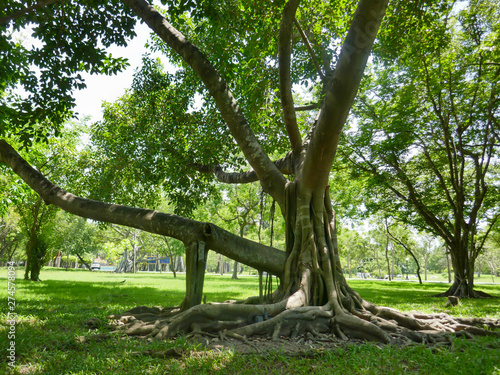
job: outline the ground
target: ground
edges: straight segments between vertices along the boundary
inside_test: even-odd
[[[162,341],[126,336],[111,331],[107,316],[119,313],[140,305],[156,306],[179,304],[183,297],[185,288],[185,275],[142,273],[129,275],[48,268],[42,268],[42,282],[35,283],[22,280],[22,269],[18,269],[16,285],[16,311],[19,317],[16,327],[17,356],[15,373],[57,375],[66,373],[83,374],[214,374],[328,374],[337,373],[385,375],[389,374],[443,374],[466,375],[477,374],[500,375],[500,347],[498,338],[481,337],[476,340],[453,339],[449,345],[430,348],[422,345],[407,346],[366,344],[355,340],[346,342],[329,338],[324,341],[301,337],[294,341],[284,340],[254,339],[248,343],[228,337],[222,343],[215,337],[210,338],[208,349],[189,343],[185,336]],[[444,312],[454,316],[500,318],[499,299],[462,300],[460,305],[445,307],[446,298],[428,298],[447,286],[436,283],[395,282],[352,279],[348,283],[368,300],[406,312],[414,310],[434,314]],[[209,275],[205,279],[205,291],[208,302],[245,298],[255,294],[259,283],[257,277],[242,277],[238,280],[231,280],[231,275]],[[3,326],[6,310],[0,312],[0,348],[7,344],[7,336]],[[480,285],[481,290],[500,297],[500,285]],[[0,272],[0,285],[7,284],[7,271],[4,267]],[[0,287],[0,301],[7,302],[7,288]],[[8,373],[5,359],[0,358],[0,373]]]

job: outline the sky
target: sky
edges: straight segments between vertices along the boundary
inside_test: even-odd
[[[88,88],[74,92],[76,104],[75,112],[78,114],[78,118],[81,120],[90,115],[91,122],[102,120],[102,111],[101,106],[103,101],[110,102],[114,101],[124,94],[125,90],[131,87],[134,71],[140,67],[143,54],[148,51],[144,46],[149,39],[151,31],[149,27],[142,23],[137,23],[136,28],[137,36],[129,42],[128,47],[119,47],[113,46],[107,50],[115,57],[123,57],[127,58],[130,65],[126,70],[115,75],[108,76],[104,75],[93,75],[86,73],[81,74]],[[161,55],[150,54],[155,57],[159,57]]]

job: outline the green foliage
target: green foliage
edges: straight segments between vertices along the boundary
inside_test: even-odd
[[[498,125],[499,102],[492,99],[498,91],[498,27],[498,1],[478,1],[460,11],[449,8],[447,16],[433,21],[438,29],[424,27],[418,37],[403,40],[406,44],[397,49],[399,57],[395,60],[387,58],[394,46],[388,44],[377,52],[377,58],[364,82],[363,90],[354,109],[355,119],[343,140],[343,155],[353,162],[353,176],[365,178],[364,189],[368,211],[375,212],[381,210],[419,228],[438,232],[437,226],[432,227],[427,219],[430,213],[448,228],[456,221],[489,221],[499,213],[497,182],[499,177],[498,152],[499,132]]]
[[[96,224],[89,222],[83,218],[68,214],[60,211],[57,218],[57,231],[54,231],[51,243],[53,248],[60,251],[65,255],[69,254],[74,255],[78,254],[83,258],[88,258],[83,255],[85,254],[95,254],[99,252],[100,248],[100,242],[98,238],[98,229]]]
[[[18,319],[16,326],[17,370],[37,374],[51,374],[72,373],[82,374],[119,372],[125,374],[191,374],[195,373],[214,374],[268,374],[272,373],[317,374],[345,373],[360,374],[471,374],[480,373],[495,374],[498,370],[499,347],[490,339],[479,339],[475,341],[453,340],[450,348],[431,349],[418,345],[399,348],[392,346],[376,346],[372,344],[354,343],[329,350],[312,351],[308,356],[290,355],[281,350],[257,354],[243,355],[231,351],[213,352],[191,345],[182,337],[172,341],[160,342],[134,339],[110,332],[107,323],[107,316],[140,305],[172,305],[180,302],[184,294],[184,274],[175,279],[169,274],[148,274],[126,275],[127,282],[122,285],[123,275],[75,270],[46,269],[43,283],[34,283],[16,280],[16,294]],[[351,286],[360,292],[364,298],[405,311],[445,312],[466,317],[499,317],[496,300],[463,300],[461,306],[444,308],[444,299],[425,297],[439,291],[439,285],[431,283],[420,286],[414,283],[402,282],[395,283],[364,281],[350,281]],[[228,299],[241,299],[256,293],[258,289],[258,277],[249,277],[232,280],[228,277],[206,275],[206,288],[209,301]],[[181,358],[157,358],[136,353],[148,351],[164,351],[172,348],[188,352]],[[0,347],[7,347],[6,315],[4,311],[0,315]],[[483,289],[494,295],[500,295],[499,286],[488,285]],[[7,285],[7,268],[0,268],[0,284]],[[110,339],[100,341],[91,339],[92,335],[110,333]],[[6,304],[7,288],[0,288],[0,303]],[[92,317],[98,320],[94,329],[84,323]],[[7,361],[1,361],[0,371],[7,370]]]
[[[215,191],[211,174],[201,174],[197,171],[205,165],[210,173],[212,166],[220,164],[224,166],[238,161],[238,157],[228,156],[237,154],[222,121],[210,110],[208,114],[205,109],[198,110],[194,108],[196,90],[192,87],[191,78],[183,69],[173,74],[165,72],[159,61],[144,57],[142,68],[136,73],[131,90],[115,103],[105,105],[104,120],[93,125],[91,132],[91,147],[85,152],[82,163],[86,166],[91,196],[95,199],[118,203],[157,207],[163,190],[170,202],[174,204],[176,212],[189,215],[194,207]]]
[[[9,0],[3,2],[0,17],[11,17],[0,25],[0,136],[16,134],[24,145],[29,144],[33,141],[45,140],[51,134],[58,134],[62,125],[71,115],[75,104],[71,92],[86,87],[79,72],[89,72],[95,74],[115,74],[128,65],[125,59],[112,57],[105,49],[112,45],[126,45],[127,41],[136,34],[132,31],[136,21],[119,0],[100,2],[91,0],[56,2],[20,16],[15,13],[33,4]],[[24,91],[23,95],[13,95],[11,90],[20,86]],[[27,41],[21,35],[26,32],[31,36]]]

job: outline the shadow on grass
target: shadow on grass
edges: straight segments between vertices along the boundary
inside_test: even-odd
[[[444,311],[453,315],[465,315],[483,317],[500,318],[499,300],[500,294],[500,285],[479,285],[477,289],[488,293],[495,297],[486,299],[462,299],[460,305],[456,307],[445,307],[447,297],[433,297],[433,295],[442,292],[448,288],[449,284],[431,283],[420,284],[411,282],[354,280],[350,280],[349,285],[354,289],[366,300],[381,306],[386,306],[407,311],[414,310],[428,312],[439,312]]]
[[[483,346],[479,343],[456,340],[452,349],[432,350],[419,345],[402,349],[364,345],[326,352],[322,351],[311,357],[290,357],[281,352],[244,356],[231,353],[200,354],[188,351],[182,358],[156,358],[149,355],[137,355],[137,352],[161,350],[181,344],[173,341],[154,342],[116,335],[104,341],[78,341],[79,337],[106,331],[106,315],[119,313],[138,305],[170,306],[180,303],[184,295],[185,276],[180,274],[176,280],[171,275],[123,274],[100,274],[58,271],[51,274],[47,271],[46,280],[40,283],[18,280],[16,293],[17,311],[22,316],[16,334],[18,373],[45,374],[75,373],[80,374],[98,373],[143,374],[267,374],[273,373],[315,374],[347,373],[360,374],[496,374],[499,350]],[[426,297],[445,289],[445,284],[425,284],[421,286],[415,283],[362,281],[353,280],[348,283],[367,300],[379,304],[398,308],[395,304],[416,304],[417,308],[438,303],[444,304],[444,299]],[[238,280],[231,280],[230,276],[207,275],[205,285],[208,300],[240,299],[258,293],[258,279],[254,277],[242,277]],[[473,300],[473,304],[487,302],[480,308],[498,312],[498,300]],[[103,325],[97,329],[89,329],[83,322],[92,317],[102,319]],[[500,286],[481,287],[484,291],[500,296]],[[5,347],[7,336],[0,328],[0,347]],[[7,364],[0,359],[0,373],[7,368]]]

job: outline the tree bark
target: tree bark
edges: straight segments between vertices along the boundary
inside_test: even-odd
[[[198,241],[185,244],[186,254],[186,294],[182,303],[181,304],[181,310],[185,310],[189,308],[200,304],[203,296],[203,286],[206,266],[208,251],[208,249],[203,241]]]

